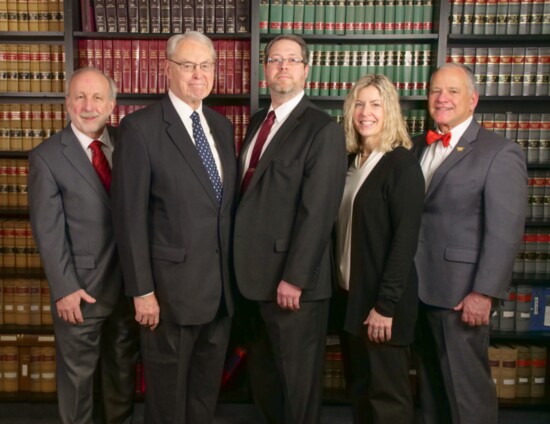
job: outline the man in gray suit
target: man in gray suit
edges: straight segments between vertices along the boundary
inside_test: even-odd
[[[343,128],[304,97],[304,85],[309,70],[307,45],[298,36],[284,35],[273,39],[266,47],[265,73],[271,96],[271,105],[254,116],[251,120],[240,160],[240,201],[236,213],[234,243],[235,269],[239,291],[258,308],[258,331],[249,351],[249,372],[253,396],[263,415],[270,423],[303,424],[319,422],[329,300],[332,286],[331,232],[339,207],[344,185],[347,164]]]
[[[230,316],[233,310],[229,268],[230,240],[233,216],[236,173],[236,159],[231,122],[202,103],[213,87],[216,54],[210,39],[196,31],[172,36],[168,41],[165,68],[171,90],[158,102],[126,117],[119,128],[119,144],[115,153],[112,194],[115,231],[125,278],[126,293],[134,298],[137,321],[142,325],[141,336],[146,386],[145,423],[206,424],[213,420],[230,328]]]
[[[138,325],[134,322],[131,302],[124,296],[121,271],[114,240],[109,193],[109,164],[115,141],[114,129],[105,125],[116,103],[116,87],[113,81],[94,68],[83,68],[73,73],[67,84],[66,106],[71,122],[62,132],[56,134],[29,153],[30,166],[28,187],[31,224],[50,287],[57,354],[56,359],[57,389],[60,419],[64,423],[130,423],[133,407],[135,364],[138,353]],[[94,144],[98,145],[104,160],[104,175],[95,170],[93,164],[98,159]],[[94,376],[97,372],[101,387],[94,387]],[[93,406],[94,391],[102,397]]]
[[[481,127],[472,117],[479,98],[472,71],[463,65],[445,64],[432,75],[428,99],[429,111],[438,132],[431,131],[415,140],[415,146],[424,174],[427,188],[418,248],[415,260],[419,279],[419,295],[421,302],[416,345],[420,358],[419,378],[422,413],[425,423],[493,424],[497,422],[498,407],[495,388],[488,363],[489,317],[493,298],[505,298],[510,281],[515,256],[519,247],[524,224],[527,189],[526,167],[523,153],[518,145]]]

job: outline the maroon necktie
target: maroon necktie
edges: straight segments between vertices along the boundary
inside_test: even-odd
[[[427,144],[430,145],[435,142],[441,140],[443,145],[445,148],[449,146],[451,138],[451,132],[446,132],[448,133],[442,134],[438,133],[432,130],[429,130],[427,134]]]
[[[94,167],[96,172],[105,188],[108,193],[110,189],[111,177],[111,170],[109,164],[105,155],[102,149],[102,145],[101,141],[97,140],[93,140],[89,146],[92,151],[92,163]]]
[[[242,181],[241,190],[241,196],[245,192],[248,186],[253,175],[257,165],[264,145],[270,132],[275,120],[275,116],[274,111],[270,111],[263,123],[261,127],[252,152],[250,159],[249,166],[246,172]]]

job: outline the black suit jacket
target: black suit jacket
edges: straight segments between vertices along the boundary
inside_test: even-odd
[[[223,168],[223,200],[219,206],[206,170],[192,140],[167,94],[161,101],[124,118],[119,128],[119,141],[114,156],[112,195],[115,230],[125,281],[126,291],[129,296],[139,296],[154,291],[159,300],[161,318],[182,325],[199,325],[209,322],[214,318],[223,298],[230,315],[233,309],[229,268],[231,231],[233,215],[236,174],[236,161],[232,127],[228,119],[203,105],[203,111],[213,135]]]
[[[342,128],[325,113],[317,108],[304,97],[276,133],[260,159],[246,192],[242,196],[236,211],[234,244],[235,270],[239,289],[245,297],[252,300],[275,301],[279,281],[284,280],[303,289],[301,299],[305,301],[330,298],[332,273],[330,242],[331,230],[339,208],[345,180],[346,164],[345,140]],[[266,116],[268,110],[262,110],[252,118],[243,148],[244,153]],[[243,172],[241,159],[240,176]]]
[[[419,164],[415,156],[403,147],[399,147],[385,154],[371,172],[355,196],[353,207],[350,285],[345,327],[348,332],[358,335],[366,335],[364,322],[373,306],[382,315],[393,318],[391,344],[410,344],[413,340],[418,303],[418,283],[413,261],[416,250],[424,200],[424,178]]]

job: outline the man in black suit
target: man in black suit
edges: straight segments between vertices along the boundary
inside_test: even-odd
[[[112,193],[115,228],[124,275],[127,294],[135,298],[136,319],[142,326],[141,336],[146,386],[145,423],[169,423],[204,424],[212,422],[220,384],[233,307],[228,265],[236,174],[236,161],[232,128],[229,120],[204,105],[202,101],[212,90],[216,56],[211,40],[196,31],[172,36],[168,42],[165,68],[171,90],[161,101],[126,117],[119,128],[120,142],[115,155]]]
[[[479,98],[472,71],[466,66],[448,63],[439,68],[431,77],[428,101],[429,112],[436,125],[437,132],[431,131],[415,139],[415,150],[420,160],[426,183],[425,202],[415,262],[418,273],[420,306],[416,347],[421,359],[419,373],[422,416],[425,423],[497,424],[498,407],[495,387],[491,376],[488,358],[490,309],[493,298],[505,298],[524,225],[527,178],[525,159],[519,145],[481,127],[472,116]]]
[[[109,192],[110,175],[109,165],[115,142],[115,129],[105,125],[116,103],[116,87],[113,81],[94,68],[83,68],[74,72],[67,83],[66,106],[71,122],[66,128],[32,150],[29,155],[29,182],[28,186],[31,224],[44,266],[51,292],[53,319],[56,342],[57,388],[60,420],[64,423],[130,423],[133,409],[135,364],[138,353],[138,325],[134,322],[131,301],[124,296],[121,271],[114,239]],[[104,160],[104,174],[94,169],[99,154]],[[94,387],[94,374],[100,383],[100,387]],[[93,402],[94,392],[101,396]]]
[[[239,290],[245,298],[254,301],[258,309],[259,331],[249,351],[249,372],[254,400],[269,423],[302,424],[319,422],[320,413],[325,341],[332,276],[331,253],[331,232],[341,199],[346,174],[346,155],[343,129],[326,114],[304,97],[304,85],[309,70],[307,46],[301,38],[291,35],[274,38],[266,47],[265,75],[271,94],[271,105],[254,116],[251,120],[240,160],[241,188],[235,223],[234,244],[235,270]]]

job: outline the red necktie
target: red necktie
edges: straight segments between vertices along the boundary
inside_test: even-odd
[[[446,132],[448,133],[442,134],[438,133],[432,130],[429,130],[427,134],[427,144],[430,145],[435,142],[441,140],[443,145],[445,148],[449,146],[451,138],[451,132]]]
[[[105,155],[102,149],[102,145],[101,141],[97,140],[93,140],[89,146],[92,151],[92,163],[94,167],[96,172],[105,188],[108,193],[110,189],[111,177],[111,170],[109,164]]]
[[[263,123],[261,127],[252,152],[250,159],[249,166],[246,172],[242,181],[241,190],[241,195],[245,192],[248,186],[253,175],[261,154],[264,145],[270,132],[275,120],[275,116],[274,111],[270,111]]]

